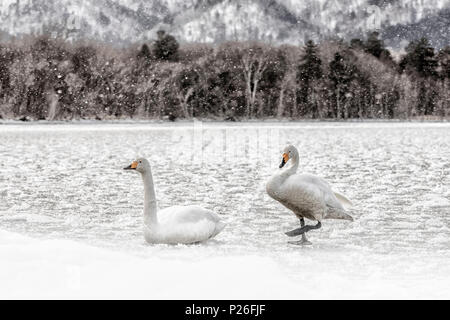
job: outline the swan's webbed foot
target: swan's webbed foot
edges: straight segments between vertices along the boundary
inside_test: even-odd
[[[312,243],[307,240],[305,233],[302,234],[302,238],[299,242],[298,240],[297,243],[299,245],[312,245]],[[305,223],[304,218],[301,218],[300,221],[301,227],[304,227],[305,225]]]
[[[288,241],[289,244],[298,245],[312,245],[312,243],[311,242],[307,240],[306,236],[303,233],[302,238],[302,239],[298,241]]]
[[[309,225],[305,225],[301,227],[290,231],[285,233],[287,236],[292,237],[296,236],[301,235],[313,229],[318,229],[321,227],[321,223],[319,220],[318,223],[314,226]]]

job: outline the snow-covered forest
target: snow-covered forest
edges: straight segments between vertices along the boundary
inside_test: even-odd
[[[148,43],[121,48],[99,43],[81,42],[67,42],[46,36],[31,36],[0,44],[0,114],[2,118],[28,120],[149,118],[153,119],[202,118],[233,120],[257,118],[323,119],[445,117],[450,116],[450,46],[435,50],[425,38],[413,41],[406,47],[404,55],[394,55],[386,48],[376,32],[370,33],[365,39],[329,40],[316,43],[310,41],[304,46],[286,45],[276,46],[255,42],[228,42],[220,44],[179,44],[173,35],[160,31],[156,40]]]

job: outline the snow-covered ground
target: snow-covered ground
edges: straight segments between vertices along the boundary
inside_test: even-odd
[[[243,123],[235,124],[194,122],[169,125],[152,123],[0,125],[0,298],[290,298],[450,298],[450,123]],[[289,244],[283,232],[298,226],[298,221],[292,214],[265,194],[265,181],[278,166],[282,147],[288,142],[298,145],[301,155],[301,169],[324,177],[338,190],[354,201],[353,222],[325,220],[321,229],[308,233],[312,246],[301,247]],[[121,169],[137,156],[146,156],[152,163],[160,208],[175,204],[200,204],[220,214],[229,225],[217,238],[204,244],[188,246],[147,245],[142,238],[142,183],[138,175]]]

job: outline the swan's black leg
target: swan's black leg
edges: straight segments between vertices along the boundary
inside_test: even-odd
[[[312,243],[308,241],[306,237],[306,235],[304,232],[302,235],[301,244],[310,244]],[[304,218],[301,218],[300,221],[301,227],[304,227],[305,225],[305,223]]]
[[[321,227],[321,223],[319,220],[318,223],[314,226],[309,225],[305,225],[301,227],[290,231],[285,233],[287,235],[290,237],[299,236],[297,235],[302,235],[307,232],[313,229],[318,229]]]
[[[302,235],[302,239],[298,241],[290,241],[287,243],[298,245],[309,245],[313,244],[311,242],[307,240],[306,235],[304,232]],[[301,227],[303,227],[305,226],[305,222],[303,217],[301,218],[300,219],[300,223]]]

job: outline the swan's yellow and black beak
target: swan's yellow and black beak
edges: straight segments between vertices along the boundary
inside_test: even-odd
[[[281,168],[286,164],[289,159],[289,155],[287,153],[283,153],[282,157],[282,161],[280,165],[279,164],[279,168]]]
[[[138,163],[137,161],[133,161],[130,165],[122,169],[127,170],[136,170]]]

